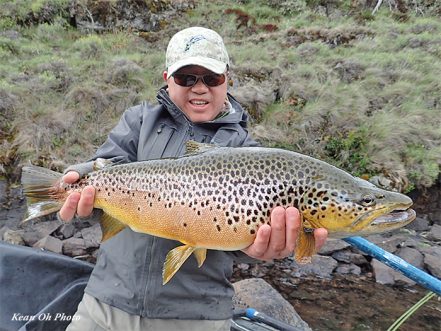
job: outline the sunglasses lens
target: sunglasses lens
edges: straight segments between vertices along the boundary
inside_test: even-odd
[[[198,79],[201,78],[204,84],[210,87],[213,87],[218,86],[224,83],[226,78],[224,74],[211,74],[202,76],[186,74],[174,74],[173,77],[176,84],[181,86],[188,87],[195,85]]]
[[[213,87],[218,86],[224,83],[225,81],[225,75],[221,74],[222,75],[216,74],[209,74],[211,75],[207,75],[203,76],[203,80],[207,86]]]
[[[175,83],[181,86],[187,87],[192,86],[195,84],[197,77],[193,75],[181,74],[175,74],[173,75]]]

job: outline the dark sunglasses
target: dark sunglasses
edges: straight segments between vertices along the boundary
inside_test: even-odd
[[[176,73],[172,75],[176,84],[180,86],[188,87],[192,87],[197,83],[200,78],[204,84],[209,87],[215,87],[220,85],[224,83],[226,79],[226,74],[210,74],[204,75],[182,74]]]

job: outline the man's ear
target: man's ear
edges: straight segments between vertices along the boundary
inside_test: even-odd
[[[163,74],[163,78],[166,83],[167,81],[167,71],[164,71]]]

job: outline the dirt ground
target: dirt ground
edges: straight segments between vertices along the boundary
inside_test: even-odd
[[[364,277],[360,278],[354,277],[339,277],[331,280],[307,279],[300,281],[288,290],[286,283],[278,284],[277,280],[272,280],[272,285],[278,289],[292,304],[301,317],[307,322],[314,331],[364,331],[368,330],[379,331],[385,331],[406,311],[422,298],[429,291],[418,286],[407,288],[400,286],[389,286],[378,284],[371,278]],[[398,330],[402,331],[441,331],[441,299],[435,296],[407,320]]]

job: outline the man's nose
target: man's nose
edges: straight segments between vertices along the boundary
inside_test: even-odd
[[[196,92],[204,92],[208,90],[208,88],[202,80],[202,77],[198,77],[196,83],[193,85],[192,90]]]

